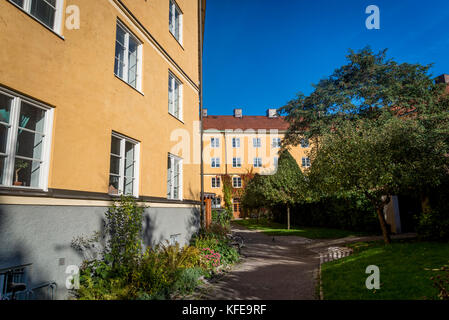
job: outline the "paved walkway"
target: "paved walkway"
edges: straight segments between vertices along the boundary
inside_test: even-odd
[[[310,244],[311,240],[305,238],[285,236],[273,238],[257,231],[251,231],[239,226],[234,226],[233,231],[244,237],[245,245],[242,249],[243,261],[235,266],[232,271],[217,283],[213,284],[205,289],[200,299],[230,300],[309,300],[317,298],[315,294],[315,281],[319,264],[319,256],[314,252],[306,248],[305,244]]]
[[[316,289],[317,279],[320,262],[320,252],[326,252],[328,248],[352,242],[382,240],[382,237],[353,237],[331,240],[313,240],[296,236],[290,236],[274,237],[265,235],[261,232],[249,230],[241,226],[233,225],[233,232],[243,236],[245,245],[242,249],[242,261],[233,267],[232,271],[217,282],[204,286],[196,299],[223,300],[308,300],[319,299],[319,294]],[[391,238],[410,238],[416,235],[399,235]]]

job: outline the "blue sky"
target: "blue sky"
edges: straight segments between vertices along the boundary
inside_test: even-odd
[[[312,90],[311,84],[329,75],[337,68],[345,63],[345,56],[350,48],[357,50],[369,45],[376,51],[388,48],[388,56],[400,62],[418,63],[425,64],[434,63],[431,73],[435,76],[449,72],[449,1],[445,0],[301,0],[207,0],[207,11],[204,50],[204,107],[208,109],[209,115],[230,114],[235,107],[243,108],[244,115],[264,115],[267,108],[279,108],[295,97],[298,92],[309,94]],[[380,9],[380,30],[366,30],[365,21],[368,16],[364,11],[368,5],[377,5]]]

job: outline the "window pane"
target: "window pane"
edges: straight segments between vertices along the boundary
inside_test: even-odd
[[[42,158],[43,137],[41,134],[29,132],[24,130],[19,129],[18,132],[17,142],[16,149],[16,154],[19,156],[41,160]]]
[[[121,78],[125,77],[124,76],[123,67],[124,69],[125,46],[124,48],[125,38],[125,33],[123,29],[118,25],[117,24],[116,33],[116,38],[115,59],[115,63],[114,70],[115,74]]]
[[[117,137],[112,136],[111,145],[111,152],[112,154],[120,156],[120,139],[116,138]]]
[[[119,177],[117,176],[110,176],[109,183],[109,194],[115,194],[115,195],[119,194]]]
[[[39,186],[39,178],[41,165],[40,161],[33,161],[29,160],[15,159],[14,173],[13,179],[14,185],[18,186],[22,186],[38,188]]]
[[[110,173],[113,174],[119,175],[120,167],[120,157],[118,157],[111,155],[110,162]]]
[[[134,179],[132,178],[124,178],[124,194],[127,195],[133,195],[133,193],[134,187],[133,189]]]
[[[178,9],[176,7],[175,10],[175,37],[179,42],[180,38],[180,13]]]
[[[5,166],[6,157],[4,157],[0,156],[0,184],[4,184],[5,182],[3,180],[4,176]]]
[[[19,127],[42,133],[44,132],[45,110],[38,108],[28,104],[29,103],[22,102],[20,112],[20,116]]]
[[[23,8],[24,0],[12,0],[12,2],[13,2],[19,6]]]
[[[12,103],[12,98],[5,96],[0,94],[0,122],[10,123],[9,122],[11,105]]]
[[[174,34],[174,29],[173,18],[174,14],[173,9],[174,9],[174,5],[170,0],[169,9],[169,28],[170,32]]]
[[[30,10],[31,15],[32,15],[52,29],[54,28],[55,12],[56,11],[55,6],[55,1],[57,0],[31,0],[31,12]]]
[[[126,142],[125,147],[125,176],[128,177],[134,177],[134,144],[130,143],[131,142]]]
[[[0,153],[6,153],[6,148],[8,133],[8,128],[4,125],[0,124]]]

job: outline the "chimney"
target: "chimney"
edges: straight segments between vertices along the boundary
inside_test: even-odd
[[[242,109],[238,108],[237,108],[235,109],[234,110],[234,117],[237,118],[242,118],[243,116],[243,114]]]
[[[449,84],[449,74],[444,74],[436,78],[436,83],[444,83]]]
[[[207,117],[208,115],[208,109],[203,108],[202,110],[203,112],[203,117]]]
[[[278,117],[277,110],[278,109],[268,109],[267,112],[267,117],[272,118],[276,118]]]

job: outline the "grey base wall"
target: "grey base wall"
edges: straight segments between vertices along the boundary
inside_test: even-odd
[[[96,231],[100,231],[103,226],[104,217],[107,207],[50,206],[0,205],[0,269],[32,263],[31,267],[27,269],[27,281],[30,288],[49,281],[54,281],[58,284],[55,294],[55,299],[68,299],[69,293],[65,285],[67,277],[66,270],[67,266],[74,265],[79,266],[83,259],[82,255],[71,247],[71,242],[75,237],[84,236],[90,236]],[[199,228],[199,209],[195,207],[187,208],[162,208],[146,208],[144,216],[144,244],[153,245],[169,240],[171,236],[176,235],[176,240],[182,245],[187,244],[192,236]],[[36,290],[37,298],[43,298],[46,290]]]

